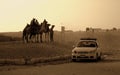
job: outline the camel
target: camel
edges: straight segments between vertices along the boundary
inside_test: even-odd
[[[38,39],[40,35],[40,40],[41,44],[43,42],[42,39],[42,34],[46,32],[48,32],[49,28],[49,25],[48,25],[46,20],[42,21],[44,22],[40,24],[39,23],[36,19],[33,18],[33,19],[30,24],[31,25],[26,24],[28,25],[24,28],[23,33],[23,41],[25,41],[26,40],[28,44],[29,41],[27,40],[30,39],[31,41],[32,37],[35,37],[37,42],[39,41]],[[28,37],[29,35],[29,38]],[[37,38],[36,39],[36,37],[37,37]],[[25,39],[24,40],[24,38],[25,38]]]
[[[55,26],[56,25],[52,25],[52,26],[49,31],[50,33],[50,41],[53,42],[54,40],[53,35],[54,37],[54,31],[53,30]]]
[[[43,32],[45,35],[45,41],[49,41],[49,32],[50,28],[49,30],[50,23],[49,25],[47,21],[46,20],[46,19],[44,19],[43,23],[41,23],[44,27],[45,25],[46,30],[43,30]]]
[[[45,40],[46,42],[49,41],[49,33],[50,29],[49,28],[50,24],[45,25],[47,26],[46,29],[47,27],[46,31],[44,31],[45,36]]]
[[[25,39],[27,43],[28,41],[28,37],[30,33],[30,25],[28,23],[25,28],[23,30],[23,34],[22,39],[23,37],[23,42],[25,42]]]
[[[33,17],[33,21],[32,19],[30,25],[28,23],[27,25],[24,29],[23,32],[23,41],[25,42],[26,40],[27,43],[32,40],[32,37],[36,37],[37,33],[38,35],[38,30],[40,30],[40,27],[42,26],[40,26],[38,21],[34,18]],[[36,41],[36,38],[35,39]]]
[[[30,30],[30,35],[29,39],[32,39],[30,38],[35,37],[35,41],[36,40],[36,36],[37,36],[39,29],[40,31],[40,26],[38,21],[36,20],[38,19],[33,18],[33,20],[31,20],[30,27],[31,25]]]
[[[42,22],[39,28],[41,29],[38,29],[38,34],[40,34],[40,38],[42,38],[43,33],[45,33],[45,41],[47,41],[48,40],[49,42],[49,28],[50,24],[47,24],[47,22],[44,18],[43,24]],[[37,37],[38,39],[38,36]],[[42,40],[41,41],[42,43]]]

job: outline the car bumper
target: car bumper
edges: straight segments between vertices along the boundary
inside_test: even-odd
[[[94,53],[92,54],[72,54],[72,59],[78,60],[83,59],[89,59],[91,60],[94,59],[92,60],[96,59],[96,54]]]

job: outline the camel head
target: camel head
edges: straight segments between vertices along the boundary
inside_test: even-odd
[[[54,26],[56,25],[52,25],[52,28],[56,27]]]

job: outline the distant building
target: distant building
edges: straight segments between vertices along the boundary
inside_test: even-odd
[[[74,32],[71,30],[67,30],[64,32]]]
[[[93,28],[93,30],[92,28],[93,32],[101,32],[103,30],[100,28]]]
[[[63,26],[61,26],[61,32],[65,32],[65,27]]]
[[[88,28],[87,26],[86,31],[87,32],[102,32],[104,31],[100,28]]]
[[[108,29],[104,29],[98,28],[86,27],[86,32],[115,32],[119,31],[120,33],[120,28],[112,27],[114,28]]]

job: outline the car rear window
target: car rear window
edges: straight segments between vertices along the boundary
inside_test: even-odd
[[[80,41],[77,45],[77,47],[97,47],[97,43],[94,41]]]

